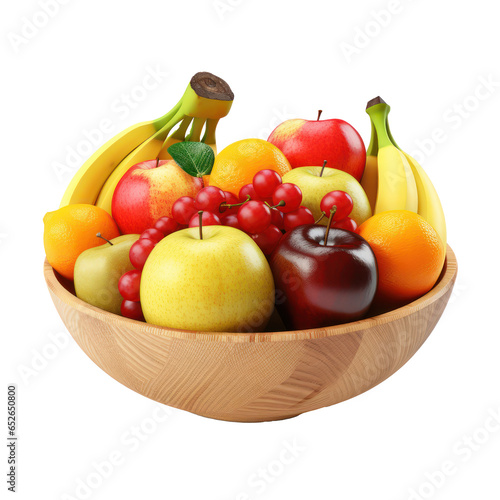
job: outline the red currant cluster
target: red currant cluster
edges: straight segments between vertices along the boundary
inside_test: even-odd
[[[203,226],[214,225],[224,225],[239,229],[250,235],[267,256],[272,252],[282,236],[282,230],[289,230],[301,224],[314,223],[314,217],[308,209],[300,206],[302,199],[302,194],[299,188],[293,184],[282,184],[282,179],[275,171],[267,169],[259,172],[253,177],[253,182],[242,187],[237,198],[233,193],[224,191],[214,186],[205,187],[193,198],[186,196],[179,198],[172,207],[172,217],[180,224],[196,228],[199,224],[199,212],[202,211],[202,222]]]
[[[320,208],[322,215],[318,222],[324,217],[332,218],[332,222],[331,227],[347,230],[354,232],[357,228],[356,222],[348,216],[353,209],[353,201],[351,196],[347,193],[343,191],[333,191],[326,194],[322,199],[320,203]]]
[[[301,206],[302,198],[302,193],[299,187],[290,183],[283,183],[279,174],[273,170],[265,169],[256,173],[251,184],[244,185],[239,192],[240,202],[245,202],[238,211],[237,217],[238,227],[249,234],[266,255],[271,254],[283,235],[282,231],[288,231],[300,225],[314,223],[313,213],[305,207]]]
[[[302,205],[302,193],[299,187],[291,183],[283,183],[279,174],[267,168],[258,172],[254,177],[252,183],[241,187],[238,198],[232,193],[224,191],[214,186],[209,186],[200,190],[195,198],[183,196],[176,200],[172,207],[172,217],[162,217],[156,221],[153,227],[144,231],[130,249],[129,257],[134,269],[124,274],[119,280],[118,289],[123,298],[121,309],[122,315],[131,319],[144,320],[140,300],[140,283],[142,270],[148,257],[155,246],[166,236],[178,230],[188,227],[199,227],[201,213],[202,226],[223,225],[239,229],[250,235],[266,256],[270,255],[280,240],[284,232],[305,224],[311,224],[315,222],[312,212]],[[353,231],[356,229],[356,223],[348,217],[353,207],[352,197],[342,191],[333,191],[324,196],[321,202],[322,217],[332,217],[332,226]]]
[[[140,300],[140,283],[142,270],[148,257],[156,244],[166,236],[180,229],[179,224],[173,219],[169,217],[162,217],[156,221],[152,228],[146,230],[141,234],[139,239],[131,246],[129,254],[130,262],[136,269],[126,272],[120,279],[118,283],[118,289],[123,299],[121,306],[121,314],[125,317],[144,321]]]

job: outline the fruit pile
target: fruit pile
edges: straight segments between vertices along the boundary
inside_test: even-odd
[[[127,129],[99,149],[78,171],[64,195],[61,208],[45,216],[44,244],[48,261],[61,276],[74,282],[76,296],[93,306],[133,319],[171,328],[199,331],[251,332],[264,330],[275,309],[286,329],[311,329],[349,322],[407,304],[428,292],[439,278],[446,254],[446,224],[437,192],[420,165],[396,145],[388,125],[389,106],[378,97],[367,105],[373,132],[367,152],[358,132],[344,120],[312,120],[288,120],[277,127],[267,141],[249,138],[235,142],[217,154],[215,131],[218,121],[229,113],[234,95],[225,81],[209,73],[195,74],[180,102],[165,117]]]

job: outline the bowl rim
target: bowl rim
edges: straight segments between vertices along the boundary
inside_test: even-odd
[[[81,300],[64,287],[58,278],[55,271],[45,259],[44,265],[44,276],[49,290],[65,304],[91,317],[111,324],[117,327],[121,326],[145,334],[191,341],[248,343],[301,341],[311,339],[323,338],[351,333],[356,333],[403,318],[423,309],[444,295],[454,283],[458,270],[456,257],[451,247],[447,245],[446,257],[440,277],[435,285],[427,294],[404,306],[388,312],[354,322],[328,327],[304,330],[253,333],[219,332],[210,332],[181,330],[158,326],[126,318],[95,307]]]

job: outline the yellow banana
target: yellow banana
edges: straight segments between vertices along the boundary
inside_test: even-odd
[[[169,113],[157,120],[136,125],[120,133],[104,145],[89,158],[72,179],[62,199],[61,206],[77,203],[95,204],[111,213],[111,199],[117,184],[128,169],[139,162],[155,159],[170,159],[167,149],[174,143],[187,140],[207,142],[216,153],[215,129],[220,118],[227,115],[232,105],[234,95],[225,81],[207,72],[202,72],[193,76],[182,98]],[[205,125],[205,134],[200,140],[202,130]],[[191,130],[186,138],[186,134],[191,123]],[[169,136],[171,129],[178,128]]]
[[[372,119],[372,132],[371,141],[367,153],[367,162],[362,182],[371,203],[374,196],[377,201],[377,212],[382,210],[386,205],[397,202],[402,206],[404,198],[414,207],[415,206],[413,182],[406,183],[406,198],[404,182],[400,182],[404,171],[406,177],[409,167],[416,188],[417,200],[417,207],[415,211],[431,224],[440,237],[446,249],[447,233],[444,212],[438,194],[429,177],[416,160],[406,153],[402,151],[396,143],[389,128],[388,115],[390,108],[379,96],[368,103],[367,111]],[[386,188],[385,194],[379,195],[379,186],[386,174],[392,176],[394,183],[400,185],[399,199],[389,195],[389,202],[383,202],[388,190],[386,184],[392,182],[387,178],[382,189]],[[399,154],[389,149],[383,154],[385,158],[381,163],[379,146],[378,132],[382,129],[382,135],[386,134],[392,146],[398,150]],[[385,120],[385,127],[381,125],[381,120]],[[374,118],[377,123],[377,128],[374,124]],[[387,145],[387,139],[384,143]],[[412,187],[408,188],[411,183]]]
[[[444,213],[441,202],[436,190],[427,174],[417,161],[408,154],[404,153],[409,163],[414,175],[418,192],[418,213],[431,224],[438,234],[446,249],[447,239],[447,233]]]
[[[373,123],[371,123],[371,138],[367,153],[365,168],[361,182],[361,184],[367,196],[373,213],[374,213],[378,188],[378,162],[377,164],[378,146],[377,135]]]
[[[166,126],[151,137],[138,147],[128,154],[126,158],[117,166],[105,182],[96,200],[95,205],[106,210],[111,216],[111,204],[114,191],[118,183],[123,176],[130,168],[138,163],[150,160],[156,158],[163,146],[165,138],[169,131]]]
[[[166,123],[177,110],[176,107],[164,116],[156,120],[137,124],[126,129],[111,139],[97,150],[80,168],[72,178],[61,200],[60,207],[72,204],[94,204],[105,181],[121,161],[132,151],[157,132]]]
[[[391,142],[386,126],[387,115],[390,109],[388,105],[379,98],[369,101],[367,110],[377,136],[378,150],[377,158],[378,182],[374,214],[389,210],[408,210],[416,213],[418,209],[418,196],[416,182],[410,165],[404,154]],[[374,168],[372,164],[372,177]]]
[[[166,125],[151,138],[132,152],[116,167],[103,186],[95,204],[111,214],[112,200],[114,192],[119,181],[128,170],[137,163],[153,159],[172,159],[167,149],[174,143],[184,141],[191,141],[200,142],[202,130],[205,125],[206,131],[203,141],[207,140],[216,155],[215,129],[220,118],[226,116],[231,108],[234,96],[228,85],[223,80],[208,73],[198,73],[191,80],[173,115]],[[170,135],[167,134],[178,124],[178,128]],[[187,137],[186,135],[190,124],[191,128]]]

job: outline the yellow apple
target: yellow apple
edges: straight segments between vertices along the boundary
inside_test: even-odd
[[[370,204],[366,194],[359,182],[351,175],[341,170],[325,167],[322,175],[320,175],[323,167],[319,166],[308,166],[306,167],[298,167],[287,173],[283,177],[283,183],[292,183],[297,185],[301,189],[303,196],[302,205],[310,209],[316,220],[321,216],[320,203],[324,195],[332,191],[338,190],[347,192],[352,198],[354,206],[350,216],[359,226],[372,215]],[[320,224],[327,225],[328,219],[323,218]]]
[[[264,330],[274,309],[274,283],[272,274],[266,258],[251,237],[239,230],[231,227],[215,225],[202,227],[202,240],[198,227],[185,229],[169,235],[157,244],[148,258],[142,272],[140,294],[143,313],[147,323],[178,329],[217,332],[243,332]]]

